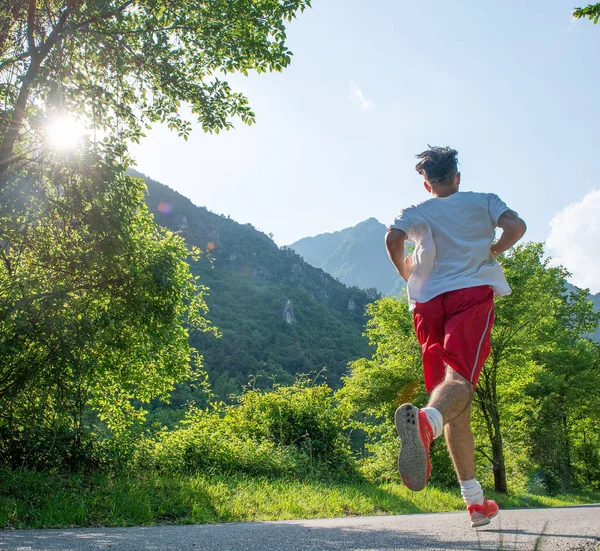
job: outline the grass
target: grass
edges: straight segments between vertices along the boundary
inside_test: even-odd
[[[336,517],[340,516],[424,513],[464,510],[459,492],[432,487],[415,494],[399,484],[374,484],[355,482],[331,482],[200,475],[191,476],[148,473],[140,476],[78,475],[56,475],[27,471],[4,471],[0,472],[0,527],[37,528],[85,526],[125,526],[173,523],[178,524]],[[524,493],[505,496],[487,492],[505,508],[566,506],[600,501],[600,492],[591,492],[555,497],[540,496]]]

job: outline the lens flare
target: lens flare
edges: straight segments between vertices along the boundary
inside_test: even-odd
[[[172,213],[173,211],[173,207],[170,203],[163,201],[159,202],[159,203],[157,208],[160,213],[164,215],[168,215]]]
[[[57,115],[49,120],[45,128],[46,139],[50,146],[61,151],[66,151],[75,149],[80,143],[85,132],[85,128],[83,124],[73,116],[67,115]]]

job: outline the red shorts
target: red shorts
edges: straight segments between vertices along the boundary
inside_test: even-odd
[[[414,311],[414,324],[417,337],[421,345],[426,391],[431,392],[435,386],[442,382],[445,375],[445,365],[449,366],[476,386],[482,367],[489,354],[491,345],[490,335],[494,320],[494,292],[489,286],[481,286],[446,292],[426,302],[422,303],[417,302]]]

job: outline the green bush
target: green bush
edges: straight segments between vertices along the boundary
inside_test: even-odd
[[[211,472],[228,473],[239,472],[254,475],[269,475],[280,476],[294,472],[297,461],[292,450],[277,446],[274,442],[264,440],[260,441],[240,432],[225,411],[225,415],[218,411],[207,411],[191,409],[179,426],[172,430],[165,429],[141,442],[137,452],[138,465],[167,472]]]
[[[243,393],[236,408],[230,409],[230,416],[234,418],[242,431],[260,440],[266,439],[282,447],[291,447],[307,457],[313,466],[318,465],[332,472],[354,472],[354,462],[351,452],[348,438],[344,432],[346,417],[344,411],[335,404],[332,391],[326,384],[314,385],[308,380],[301,379],[291,386],[277,386],[271,391],[267,392],[251,389]]]
[[[97,467],[96,457],[94,451],[94,437],[86,433],[76,432],[65,426],[50,427],[40,426],[17,427],[0,425],[0,465],[15,469],[24,468],[43,470],[55,470],[74,471],[82,469],[91,469]]]
[[[138,466],[172,472],[210,472],[276,476],[341,475],[354,472],[355,462],[351,453],[348,440],[343,431],[344,416],[334,403],[331,390],[327,385],[313,386],[307,381],[300,381],[289,387],[276,387],[273,391],[246,390],[236,404],[211,410],[190,409],[179,425],[173,430],[164,429],[139,441],[135,459]]]

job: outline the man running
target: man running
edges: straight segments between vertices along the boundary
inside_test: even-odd
[[[407,285],[409,303],[414,316],[415,331],[421,345],[426,391],[431,394],[427,407],[420,409],[405,403],[396,410],[395,423],[401,444],[398,466],[404,484],[413,491],[422,490],[426,485],[431,471],[429,448],[432,440],[439,437],[445,426],[445,437],[473,527],[483,526],[499,513],[497,503],[485,498],[480,483],[476,480],[474,444],[470,423],[471,405],[475,388],[483,365],[490,351],[490,336],[494,318],[494,295],[503,296],[511,292],[501,267],[495,258],[514,245],[526,232],[526,224],[497,195],[489,193],[459,192],[461,176],[457,168],[457,150],[432,146],[418,155],[416,171],[424,177],[424,188],[433,196],[428,201],[403,209],[388,229],[385,240],[388,255]],[[405,256],[405,240],[415,241],[413,254]],[[494,244],[496,226],[504,231]]]

